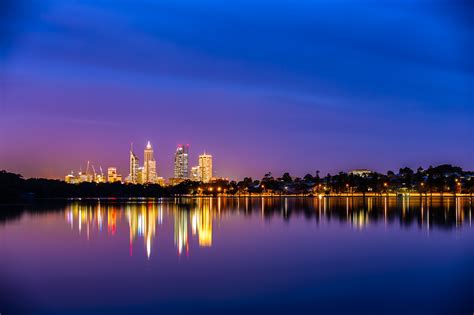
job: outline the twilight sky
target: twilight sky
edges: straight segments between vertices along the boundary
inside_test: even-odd
[[[236,178],[248,175],[260,178],[268,170],[279,176],[284,171],[300,176],[320,170],[322,174],[355,168],[369,168],[379,171],[407,166],[414,167],[450,163],[474,170],[474,7],[466,1],[343,1],[245,0],[241,1],[115,0],[2,0],[0,11],[0,168],[34,177],[62,178],[70,170],[85,169],[88,159],[97,167],[116,166],[125,177],[128,173],[128,152],[131,141],[142,158],[147,139],[153,143],[160,176],[171,177],[173,156],[177,143],[190,143],[191,165],[197,164],[197,155],[205,150],[214,155],[215,175]]]

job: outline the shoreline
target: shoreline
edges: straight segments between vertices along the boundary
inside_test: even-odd
[[[368,193],[364,194],[360,193],[323,194],[302,194],[298,195],[294,194],[237,194],[233,195],[227,194],[205,195],[195,195],[187,194],[171,196],[141,197],[69,197],[47,198],[33,198],[28,200],[20,199],[16,200],[0,201],[0,206],[13,206],[30,205],[35,203],[48,202],[86,201],[98,200],[111,201],[117,200],[118,201],[163,200],[169,200],[182,198],[203,199],[214,198],[212,199],[223,198],[235,199],[242,198],[303,198],[312,199],[316,198],[320,199],[327,198],[408,198],[423,198],[427,199],[434,198],[474,198],[473,194],[436,193],[418,193]]]

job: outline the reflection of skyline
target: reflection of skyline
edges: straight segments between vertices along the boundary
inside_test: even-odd
[[[212,246],[212,225],[213,215],[212,211],[213,201],[212,199],[198,199],[196,204],[189,211],[181,208],[175,204],[171,205],[173,210],[174,224],[174,242],[178,251],[178,255],[181,255],[185,249],[187,256],[189,252],[188,230],[189,230],[188,222],[191,221],[191,230],[192,236],[198,238],[198,243],[200,247],[208,247]]]
[[[119,233],[124,233],[123,226],[128,226],[130,255],[133,255],[133,247],[137,240],[142,240],[148,258],[151,257],[153,244],[158,236],[160,227],[163,223],[164,218],[173,220],[173,239],[178,255],[189,254],[191,241],[197,239],[198,247],[211,247],[213,243],[213,220],[219,221],[226,216],[257,215],[265,219],[270,219],[275,216],[287,221],[301,213],[309,220],[314,220],[319,224],[328,224],[333,220],[347,223],[356,229],[362,229],[381,222],[387,226],[397,224],[404,226],[416,225],[420,228],[429,231],[435,227],[445,229],[460,228],[466,225],[470,227],[472,222],[472,200],[468,198],[395,198],[386,197],[352,198],[323,198],[223,198],[179,199],[159,201],[151,200],[143,202],[99,202],[95,204],[78,202],[68,205],[65,217],[70,227],[81,235],[85,233],[90,240],[92,230],[114,236]]]
[[[162,208],[157,206],[157,204],[150,202],[151,203],[137,205],[129,204],[126,205],[125,210],[127,216],[130,236],[130,255],[133,256],[133,243],[136,238],[143,238],[144,244],[146,249],[147,257],[150,258],[151,254],[152,241],[154,240],[156,233],[156,224],[162,224]]]
[[[213,203],[212,199],[200,200],[196,206],[189,211],[188,208],[182,208],[178,203],[157,203],[151,200],[145,203],[103,204],[99,202],[95,205],[91,204],[73,203],[67,208],[66,215],[66,219],[73,230],[77,228],[78,233],[82,235],[84,228],[87,232],[87,239],[90,239],[90,232],[94,230],[102,232],[104,223],[106,223],[106,228],[107,234],[113,236],[117,233],[118,225],[118,221],[126,218],[129,231],[130,255],[133,256],[133,248],[134,242],[138,239],[143,239],[143,242],[147,257],[150,258],[153,243],[157,236],[157,227],[163,223],[163,212],[165,211],[174,218],[174,243],[180,256],[184,252],[189,253],[188,231],[190,227],[188,223],[192,217],[192,235],[198,237],[198,243],[200,247],[210,247],[212,244],[212,224],[213,216],[211,210]]]
[[[198,235],[199,243],[200,247],[208,247],[212,246],[212,213],[213,199],[198,199],[198,205],[193,209],[192,214],[192,223],[193,221],[192,230],[193,236]]]
[[[188,212],[182,211],[175,209],[174,214],[174,243],[178,251],[178,255],[182,254],[185,249],[187,256],[189,252],[188,233]]]

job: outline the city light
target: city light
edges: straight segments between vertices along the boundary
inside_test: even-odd
[[[389,176],[366,169],[361,169],[348,172],[339,172],[338,175],[321,178],[308,175],[303,178],[292,177],[286,172],[283,177],[277,179],[265,177],[251,182],[233,181],[228,178],[220,178],[213,176],[213,159],[212,155],[205,153],[198,156],[198,165],[189,169],[189,145],[178,145],[174,155],[173,176],[166,181],[162,176],[158,176],[152,143],[148,141],[145,147],[143,166],[131,145],[129,155],[130,160],[129,175],[123,180],[116,167],[108,167],[105,176],[102,171],[102,167],[97,168],[88,160],[85,173],[81,170],[76,174],[72,172],[65,177],[65,181],[70,184],[79,184],[85,182],[100,184],[104,182],[146,185],[155,184],[165,188],[180,185],[179,194],[184,195],[226,195],[262,195],[269,196],[281,194],[289,194],[313,196],[323,192],[329,196],[342,194],[354,196],[367,194],[375,196],[382,193],[387,196],[400,194],[405,195],[429,195],[453,194],[457,195],[469,193],[473,189],[469,185],[463,186],[463,177],[468,183],[473,173],[467,172],[463,175],[448,175],[459,173],[436,174],[437,177],[453,176],[450,180],[454,181],[454,186],[448,182],[438,181],[436,185],[425,185],[428,175],[421,167],[417,179],[411,178],[406,178],[403,172],[414,172],[408,168],[401,169],[399,175],[392,172]],[[441,165],[429,171],[448,169],[460,169],[449,165]],[[162,193],[158,190],[153,190],[156,197]],[[271,184],[271,189],[264,184]],[[176,194],[173,190],[171,194]]]
[[[65,182],[72,184],[77,184],[85,182],[90,182],[101,183],[106,182],[113,183],[117,182],[121,183],[124,182],[130,184],[158,184],[165,187],[165,181],[163,177],[158,176],[156,162],[152,145],[149,140],[145,147],[143,157],[143,167],[139,163],[140,159],[133,149],[133,144],[131,144],[129,154],[129,174],[123,182],[122,175],[118,174],[116,166],[107,168],[107,177],[102,173],[102,169],[100,166],[100,173],[97,173],[94,166],[88,160],[85,174],[81,170],[76,174],[72,172],[64,177]],[[173,177],[168,180],[169,185],[177,185],[187,180],[198,181],[205,183],[209,183],[214,179],[213,174],[213,156],[205,153],[198,156],[198,165],[193,167],[189,171],[189,144],[186,145],[178,145],[176,151],[174,160]]]

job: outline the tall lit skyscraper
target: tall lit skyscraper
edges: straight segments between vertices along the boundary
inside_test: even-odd
[[[130,150],[130,171],[128,179],[128,181],[134,184],[140,183],[142,181],[141,180],[138,175],[139,163],[139,159],[137,155],[133,152],[133,145],[131,145]]]
[[[199,156],[199,164],[200,180],[205,183],[207,183],[211,181],[213,174],[212,159],[212,155],[209,155],[205,153]]]
[[[189,145],[178,145],[175,155],[174,166],[174,178],[181,179],[188,179],[189,177]]]
[[[151,145],[149,141],[148,141],[147,145],[144,151],[144,167],[143,182],[146,183],[156,183],[157,174],[156,171],[156,162],[154,158],[154,152]]]

